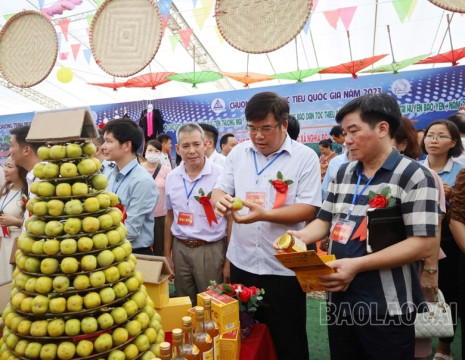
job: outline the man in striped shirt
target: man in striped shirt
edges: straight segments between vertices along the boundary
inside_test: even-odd
[[[288,231],[308,244],[316,242],[330,233],[330,248],[337,260],[327,263],[336,270],[333,274],[320,276],[320,283],[330,292],[327,310],[331,359],[413,359],[415,335],[413,321],[423,297],[416,272],[411,263],[430,256],[437,233],[438,215],[438,194],[434,180],[428,170],[415,161],[405,157],[391,146],[391,141],[401,121],[401,113],[395,99],[386,94],[363,95],[353,100],[340,109],[336,117],[337,122],[341,124],[345,135],[345,143],[353,161],[342,165],[329,185],[326,198],[316,219],[301,231]],[[406,239],[371,254],[367,253],[365,219],[366,211],[369,206],[369,192],[379,194],[388,187],[390,194],[400,208],[405,226]],[[335,229],[346,229],[347,236],[337,237]]]

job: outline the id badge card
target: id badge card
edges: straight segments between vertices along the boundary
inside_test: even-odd
[[[260,191],[247,191],[245,195],[245,200],[252,203],[256,204],[263,208],[265,207],[266,201],[266,191],[262,191],[258,190]]]
[[[194,224],[194,213],[186,212],[179,212],[178,218],[177,220],[177,224],[181,226],[193,226]]]
[[[342,244],[346,244],[348,241],[356,225],[356,222],[348,219],[343,219],[339,218],[333,226],[330,235],[330,240],[335,241]]]

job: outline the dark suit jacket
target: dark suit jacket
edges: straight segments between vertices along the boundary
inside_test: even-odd
[[[163,122],[160,111],[157,109],[153,109],[153,133],[149,138],[147,135],[147,111],[145,108],[141,113],[139,122],[139,126],[142,128],[144,134],[145,142],[149,140],[156,139],[159,134],[163,132]]]

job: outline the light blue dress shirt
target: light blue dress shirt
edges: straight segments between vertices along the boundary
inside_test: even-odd
[[[109,174],[107,190],[116,193],[122,204],[126,207],[127,217],[125,224],[127,231],[127,238],[132,244],[133,249],[148,247],[152,245],[154,240],[154,221],[153,212],[158,200],[158,191],[151,175],[138,162],[136,157],[120,170],[115,166]]]
[[[455,186],[456,178],[456,177],[458,173],[464,166],[450,158],[449,157],[448,161],[442,170],[438,172],[439,177],[441,178],[442,182],[448,184],[453,187]],[[428,155],[425,160],[421,163],[425,163],[425,166],[429,168],[429,164]]]

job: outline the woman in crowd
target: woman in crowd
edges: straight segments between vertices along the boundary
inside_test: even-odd
[[[12,280],[13,267],[10,263],[10,259],[15,239],[20,235],[25,207],[22,198],[22,194],[28,194],[27,188],[26,177],[27,172],[24,168],[15,165],[11,156],[7,158],[4,169],[5,182],[0,191],[1,196],[0,201],[0,242],[0,283]]]
[[[161,149],[162,151],[161,143],[157,140],[148,140],[144,156],[147,161],[141,164],[153,177],[159,193],[158,201],[154,210],[155,224],[154,232],[153,253],[158,256],[163,256],[164,244],[164,233],[165,217],[167,212],[164,207],[165,205],[165,184],[166,178],[171,169],[169,166],[161,164],[162,154]]]
[[[323,180],[325,175],[328,168],[328,165],[331,159],[332,159],[337,155],[336,153],[332,151],[332,141],[329,139],[324,139],[319,142],[319,149],[321,154],[319,158],[320,162],[321,176],[321,183]]]
[[[465,169],[463,169],[457,174],[455,188],[450,203],[450,207],[448,215],[450,220],[450,229],[457,244],[461,251],[459,260],[460,274],[465,274],[465,209],[464,205],[465,201]],[[465,310],[464,306],[465,302],[465,281],[462,280],[459,285],[459,315],[461,319],[461,328],[465,330]],[[462,329],[461,336],[461,340],[462,354],[465,354],[465,331]]]
[[[451,159],[462,154],[463,148],[459,130],[455,124],[448,120],[438,120],[429,124],[425,131],[425,133],[422,143],[422,151],[428,155],[422,164],[437,172],[443,182],[443,186],[446,200],[446,205],[451,198],[456,181],[457,174],[464,167]],[[448,218],[444,218],[442,222],[441,239],[441,247],[444,251],[446,255],[445,259],[441,260],[438,275],[438,284],[448,304],[453,304],[457,304],[459,300],[458,288],[459,284],[459,263],[460,251],[450,231]],[[450,346],[454,337],[439,339],[434,359],[451,360],[451,350]],[[457,307],[452,305],[451,308],[454,321],[456,321],[457,315]]]
[[[417,139],[417,132],[411,120],[406,117],[402,117],[401,123],[392,141],[392,143],[397,150],[406,156],[418,161],[422,153],[421,147]],[[438,269],[438,259],[445,257],[442,251],[440,257],[440,229],[439,231],[435,250],[432,256],[418,263],[418,272],[421,285],[426,301],[434,301],[433,293],[437,293],[438,283],[437,272],[432,273],[428,271],[424,271],[424,269]],[[428,356],[432,354],[432,338],[427,339],[416,339],[415,344],[415,360],[426,360]],[[435,171],[431,170],[432,175],[435,177],[439,192],[439,200],[441,211],[439,225],[441,221],[446,211],[445,199],[443,187],[443,183]]]

